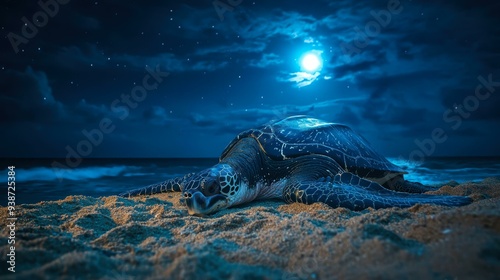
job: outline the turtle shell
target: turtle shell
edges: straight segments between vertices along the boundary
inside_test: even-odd
[[[404,170],[388,161],[385,157],[376,152],[364,138],[345,125],[327,122],[314,118],[306,116],[293,116],[264,126],[260,128],[247,130],[239,134],[226,148],[221,155],[222,160],[236,143],[241,139],[248,137],[256,138],[266,155],[272,159],[278,161],[285,160],[305,155],[316,154],[327,156],[333,159],[346,171],[354,173],[362,177],[380,178],[385,176],[389,173],[398,173],[402,174],[406,173]]]

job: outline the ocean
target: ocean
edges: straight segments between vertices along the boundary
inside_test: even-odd
[[[96,197],[114,195],[122,192],[193,172],[196,172],[211,166],[218,162],[217,158],[185,159],[168,159],[150,158],[146,159],[132,158],[94,159],[84,159],[77,167],[68,169],[54,169],[51,164],[55,161],[64,164],[66,159],[0,159],[0,169],[4,174],[0,178],[4,178],[4,194],[0,200],[0,205],[7,206],[7,188],[8,166],[15,166],[15,177],[16,187],[15,192],[16,204],[35,203],[42,201],[62,199],[70,195],[84,195]],[[434,157],[419,163],[406,161],[394,158],[388,158],[394,163],[404,168],[408,173],[405,178],[411,181],[416,181],[429,185],[438,185],[453,181],[459,182],[480,181],[488,177],[500,177],[500,157]]]

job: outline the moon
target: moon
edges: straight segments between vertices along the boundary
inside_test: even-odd
[[[308,53],[306,53],[302,58],[300,63],[302,68],[306,71],[309,72],[314,72],[321,68],[322,63],[320,57],[316,54],[312,52]]]

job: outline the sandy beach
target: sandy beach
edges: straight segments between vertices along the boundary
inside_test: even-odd
[[[16,206],[15,252],[16,256],[15,273],[10,272],[5,261],[10,250],[8,243],[9,232],[5,226],[0,234],[0,252],[4,259],[0,274],[3,279],[233,279],[497,279],[500,274],[500,178],[488,178],[479,183],[449,183],[432,193],[470,196],[474,201],[471,205],[455,208],[420,204],[407,209],[394,208],[378,210],[369,209],[357,212],[342,208],[334,209],[322,204],[286,204],[280,201],[261,201],[226,210],[205,218],[189,216],[185,207],[179,203],[180,193],[170,193],[127,199],[115,196],[96,198],[84,196],[70,196],[62,200]],[[0,220],[7,221],[7,208],[1,207]]]

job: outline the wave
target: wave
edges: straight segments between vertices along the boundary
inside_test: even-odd
[[[16,168],[16,181],[20,182],[39,181],[73,180],[73,181],[102,178],[108,176],[117,176],[128,170],[138,169],[138,167],[128,166],[120,166],[100,167],[97,166],[93,167],[87,167],[71,169],[50,168],[44,167],[38,167],[27,169]]]
[[[122,176],[127,177],[146,176],[155,176],[158,174],[151,172],[127,172],[122,175]]]
[[[118,165],[116,166],[99,166],[83,167],[72,169],[51,168],[45,167],[23,168],[16,168],[16,181],[21,182],[50,181],[61,181],[65,180],[78,181],[83,181],[93,179],[97,179],[106,177],[110,178],[114,177],[119,181],[121,177],[128,178],[136,178],[145,177],[160,178],[157,180],[164,180],[176,177],[181,177],[188,173],[198,170],[200,168],[190,168],[184,167],[187,172],[181,171],[178,167],[164,169],[166,168],[156,168],[153,166],[143,167],[145,166],[132,166]]]
[[[416,162],[401,158],[388,158],[389,161],[401,167],[409,173],[404,176],[406,180],[419,182],[428,185],[438,185],[452,181],[461,183],[466,182],[476,182],[488,177],[496,177],[500,176],[500,164],[497,158],[429,158],[421,162]]]
[[[130,164],[118,164],[114,165],[102,162],[92,166],[82,167],[71,169],[60,169],[43,166],[36,166],[28,168],[16,168],[16,180],[20,182],[55,182],[64,180],[77,181],[95,180],[101,178],[106,178],[106,183],[117,184],[137,184],[148,183],[157,179],[159,181],[180,176],[206,168],[209,162],[205,165],[196,160],[169,161],[168,164],[158,165],[150,161],[135,161]],[[439,184],[454,181],[461,182],[482,180],[487,177],[500,177],[500,164],[498,160],[475,160],[430,158],[423,162],[414,162],[400,158],[388,158],[391,162],[401,167],[409,173],[404,176],[407,180],[420,182],[426,184]]]
[[[423,165],[422,164],[421,162],[412,161],[402,158],[387,158],[390,162],[406,170],[410,170],[418,168]]]

